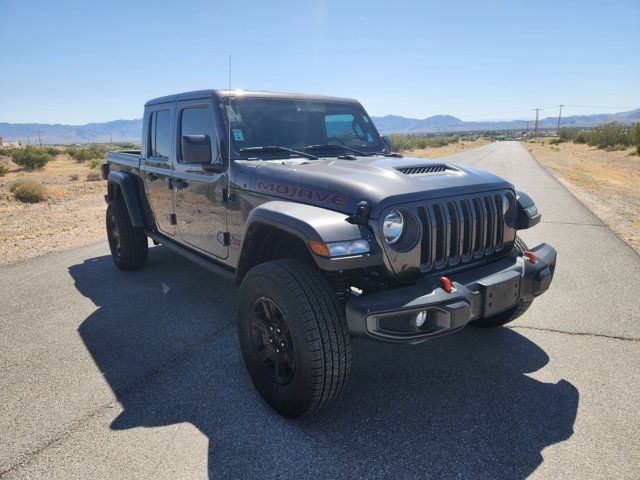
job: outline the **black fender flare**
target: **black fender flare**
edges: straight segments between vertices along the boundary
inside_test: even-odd
[[[110,171],[108,177],[108,199],[112,200],[112,189],[109,184],[117,184],[124,200],[133,226],[136,227],[147,227],[139,194],[139,181],[137,177],[131,173],[119,171]]]
[[[265,224],[284,231],[297,237],[303,241],[319,268],[329,271],[345,270],[383,264],[381,249],[377,247],[374,237],[364,226],[347,222],[348,215],[312,205],[277,200],[264,203],[253,209],[247,219],[242,239],[240,264],[242,264],[244,254],[253,240],[251,233],[253,228],[258,224]],[[353,240],[357,239],[368,239],[371,247],[370,253],[356,256],[329,258],[319,256],[310,251],[309,242],[314,241],[325,243]],[[237,273],[242,277],[244,269],[241,265]]]
[[[541,221],[541,213],[539,212],[535,203],[531,197],[522,191],[516,191],[517,205],[517,223],[516,228],[519,230],[531,228]]]

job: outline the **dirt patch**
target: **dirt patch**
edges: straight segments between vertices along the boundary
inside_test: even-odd
[[[105,238],[104,227],[104,219],[105,205],[103,197],[105,190],[105,181],[86,181],[87,175],[100,171],[96,168],[91,168],[89,162],[78,163],[65,154],[57,155],[41,170],[30,172],[22,170],[7,157],[0,157],[0,164],[10,167],[9,172],[0,179],[0,265],[5,265],[54,251],[67,249],[91,243]],[[10,184],[20,180],[31,181],[45,185],[48,193],[47,200],[41,203],[29,204],[18,202],[10,191]]]
[[[557,179],[619,236],[640,254],[640,157],[632,154],[636,148],[610,152],[581,144],[567,143],[553,145],[546,140],[525,142],[524,146],[530,151],[541,164],[548,168]]]
[[[490,143],[490,140],[483,138],[467,141],[461,140],[455,143],[452,143],[442,147],[431,147],[423,149],[419,149],[407,150],[401,153],[405,156],[410,157],[412,156],[417,157],[436,158],[464,151],[480,147]]]

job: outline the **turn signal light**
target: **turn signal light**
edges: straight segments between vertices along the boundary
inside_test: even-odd
[[[368,241],[364,239],[357,239],[355,240],[325,243],[314,241],[310,241],[309,244],[311,251],[317,255],[325,257],[336,257],[358,255],[364,254],[370,252],[370,246]]]
[[[314,253],[320,256],[327,257],[331,257],[330,252],[328,247],[327,244],[320,242],[315,241],[311,240],[313,241],[309,241],[309,245],[313,253]]]

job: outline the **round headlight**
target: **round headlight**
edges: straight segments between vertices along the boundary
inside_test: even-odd
[[[401,237],[403,232],[404,226],[404,220],[402,214],[397,210],[392,210],[385,218],[383,224],[383,235],[387,243],[391,245],[397,242]]]
[[[502,209],[503,217],[505,222],[508,227],[512,227],[515,223],[515,203],[512,196],[506,193],[502,195]]]

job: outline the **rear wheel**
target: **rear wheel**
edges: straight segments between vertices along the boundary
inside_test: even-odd
[[[265,401],[280,414],[290,418],[295,418],[312,414],[329,405],[339,397],[347,380],[351,362],[351,344],[343,310],[327,280],[317,270],[301,261],[288,259],[268,262],[258,265],[248,272],[241,285],[238,297],[238,327],[241,350],[247,369],[256,388]]]
[[[504,325],[516,319],[527,311],[531,304],[532,300],[520,303],[516,306],[510,309],[492,316],[475,320],[469,323],[472,325],[485,328],[496,327]],[[519,256],[529,248],[521,238],[516,237],[513,249]]]
[[[129,214],[126,205],[122,199],[117,199],[109,202],[106,215],[106,224],[108,240],[113,260],[120,270],[133,270],[142,268],[146,263],[148,252],[148,244],[147,237],[142,228],[134,227],[131,223]]]

